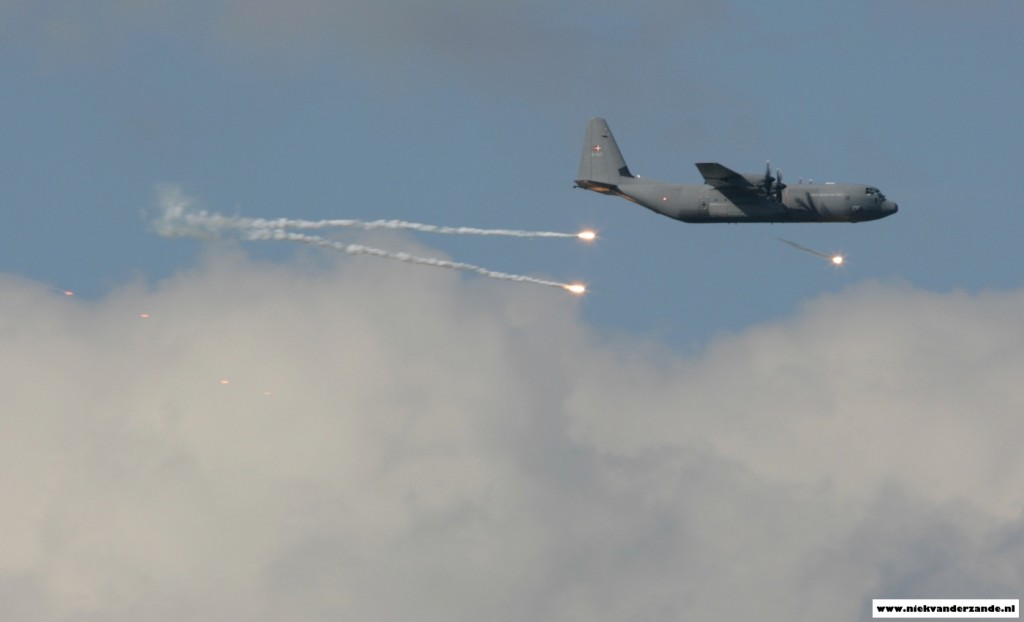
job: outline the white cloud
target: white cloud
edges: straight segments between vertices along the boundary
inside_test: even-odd
[[[611,450],[629,455],[652,445],[687,446],[695,438],[777,480],[841,487],[846,492],[869,492],[888,481],[904,485],[937,502],[967,500],[1003,517],[1017,516],[1024,502],[1024,462],[1019,459],[1015,440],[1024,432],[1024,391],[1014,379],[1024,372],[1024,330],[1015,319],[1024,305],[1024,293],[934,294],[903,285],[866,284],[838,295],[815,300],[798,316],[783,323],[756,327],[742,334],[718,340],[699,361],[682,361],[668,374],[645,370],[648,398],[641,397],[644,413],[625,434],[614,421],[578,414],[578,433]],[[601,410],[596,406],[617,398],[598,383],[577,395],[579,413]]]
[[[746,619],[864,619],[870,598],[930,596],[1011,597],[1022,582],[1021,453],[1022,293],[936,294],[901,285],[866,285],[811,301],[796,317],[720,338],[699,356],[686,359],[625,337],[611,346],[590,331],[577,313],[580,300],[557,290],[460,277],[451,272],[346,256],[328,267],[300,260],[286,265],[257,263],[233,251],[217,251],[201,266],[148,290],[131,286],[96,304],[75,301],[13,276],[0,279],[0,371],[4,386],[0,523],[0,615],[9,619],[199,620],[354,619],[480,620]]]

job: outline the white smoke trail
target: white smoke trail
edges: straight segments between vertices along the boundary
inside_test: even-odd
[[[313,230],[340,228],[407,230],[436,234],[490,236],[526,238],[577,238],[587,240],[594,240],[595,234],[591,230],[577,233],[443,226],[397,220],[386,220],[366,221],[351,219],[306,220],[281,218],[269,219],[229,216],[203,211],[189,211],[191,201],[176,188],[168,187],[161,191],[161,205],[164,215],[157,223],[157,230],[165,235],[194,235],[199,232],[215,235],[229,229],[246,231],[259,230],[273,231],[290,229]]]
[[[801,251],[809,253],[828,260],[837,265],[843,263],[842,255],[838,254],[830,255],[811,249],[789,240],[781,238],[776,238],[776,239]]]
[[[488,278],[562,288],[576,294],[583,294],[587,290],[581,283],[564,283],[495,271],[471,264],[418,256],[402,252],[393,252],[356,244],[348,244],[314,236],[287,231],[286,228],[323,229],[333,227],[356,227],[364,229],[407,229],[440,233],[479,235],[497,235],[517,237],[578,237],[585,240],[594,239],[594,233],[589,231],[578,234],[482,229],[459,227],[442,227],[393,220],[368,222],[353,220],[308,221],[289,219],[254,219],[226,216],[201,210],[189,210],[193,202],[176,187],[168,186],[160,189],[161,217],[154,222],[154,227],[159,234],[166,236],[185,236],[205,238],[218,238],[228,231],[237,231],[245,240],[274,240],[295,242],[334,250],[356,255],[370,255],[409,263],[477,273]]]
[[[357,228],[365,230],[383,229],[408,230],[437,234],[491,236],[530,238],[578,238],[581,234],[558,232],[497,229],[485,229],[481,228],[442,226],[396,220],[363,221],[351,219],[334,219],[313,221],[279,218],[281,219],[250,219],[245,223],[247,227],[258,229],[275,230],[287,229],[312,230],[335,228]]]
[[[319,237],[277,229],[256,228],[245,233],[244,238],[248,240],[266,240],[289,241],[338,251],[355,255],[370,255],[415,264],[472,272],[494,279],[535,284],[565,289],[577,293],[581,293],[585,290],[581,284],[556,282],[523,275],[510,274],[491,270],[471,264],[412,255],[404,252],[394,252],[356,244],[348,244]]]

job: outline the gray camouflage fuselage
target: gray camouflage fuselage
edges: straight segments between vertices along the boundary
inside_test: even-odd
[[[676,184],[638,178],[630,173],[607,124],[603,119],[595,118],[588,123],[581,159],[578,187],[628,199],[660,214],[689,223],[861,222],[879,219],[895,213],[898,208],[875,187],[858,184],[798,184],[791,187],[781,183],[780,174],[773,178],[770,174],[739,174],[717,163],[698,163],[697,167],[705,178],[705,184]]]

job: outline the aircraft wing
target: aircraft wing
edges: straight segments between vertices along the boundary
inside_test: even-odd
[[[754,190],[754,187],[748,179],[736,172],[718,163],[695,163],[698,169],[704,178],[706,184],[720,190],[731,189],[749,189]]]

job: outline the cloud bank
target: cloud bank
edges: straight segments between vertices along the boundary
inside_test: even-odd
[[[12,275],[0,278],[0,366],[3,397],[0,618],[24,620],[649,620],[674,619],[863,620],[872,597],[1017,597],[1024,580],[1024,458],[1020,449],[1024,408],[1024,292],[934,294],[903,284],[867,284],[811,301],[794,317],[721,337],[689,358],[626,335],[611,339],[591,331],[578,313],[581,301],[564,294],[359,257],[265,265],[228,248],[213,250],[202,265],[150,288],[126,287],[95,303],[80,302]]]

